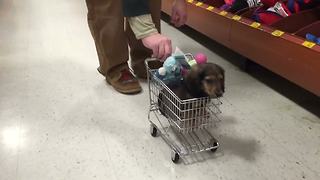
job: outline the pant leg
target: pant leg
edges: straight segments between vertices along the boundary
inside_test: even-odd
[[[87,5],[88,9],[88,22],[90,30],[94,40],[99,60],[100,68],[99,67],[100,72],[104,75],[113,76],[115,69],[118,69],[122,66],[127,67],[128,55],[128,46],[127,37],[124,30],[124,20],[122,8],[122,0],[86,0]]]
[[[141,40],[137,40],[133,32],[130,27],[130,26],[127,21],[126,24],[126,33],[127,35],[130,48],[131,62],[131,66],[139,65],[140,67],[141,63],[143,67],[143,64],[144,60],[152,55],[152,51],[144,46]],[[161,0],[149,0],[150,4],[149,4],[152,17],[154,24],[155,22],[156,27],[160,33],[161,26],[160,28],[161,8]]]

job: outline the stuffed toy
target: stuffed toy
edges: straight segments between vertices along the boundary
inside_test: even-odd
[[[157,72],[156,71],[156,76],[166,84],[166,85],[173,84],[177,83],[182,80],[182,67],[180,63],[176,60],[175,56],[171,56],[167,58],[163,64],[163,67],[159,68]]]
[[[277,2],[274,6],[268,8],[265,6],[261,7],[257,9],[256,10],[253,15],[253,19],[257,21],[258,22],[268,25],[270,25],[282,19],[282,18],[290,16],[292,14],[290,10],[287,7],[285,3],[281,2]]]
[[[232,13],[235,13],[241,10],[249,7],[249,8],[261,6],[262,4],[261,0],[235,0],[233,4],[231,6],[228,11]]]
[[[163,67],[159,68],[157,72],[156,71],[156,76],[161,80],[167,85],[179,84],[183,78],[184,75],[186,75],[193,65],[198,64],[203,64],[207,63],[207,56],[203,53],[197,53],[194,58],[194,56],[190,53],[186,54],[180,53],[176,53],[166,59],[163,65]]]
[[[320,37],[318,37],[310,33],[307,33],[306,35],[306,39],[309,41],[313,42],[319,45],[320,45]]]
[[[225,4],[219,8],[222,10],[224,10],[229,11],[229,10],[235,2],[235,0],[224,0]]]

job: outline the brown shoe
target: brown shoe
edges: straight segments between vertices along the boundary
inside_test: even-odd
[[[139,78],[143,79],[147,79],[147,72],[146,67],[144,63],[144,62],[140,63],[137,64],[133,65],[132,64],[132,69],[135,75]],[[149,64],[149,68],[152,69],[157,69],[161,67],[162,67],[163,63],[159,61],[150,61]]]
[[[128,69],[125,69],[120,72],[119,77],[112,79],[110,77],[106,76],[106,81],[113,86],[114,89],[119,92],[125,94],[136,94],[142,91],[142,89],[138,81],[131,73]]]

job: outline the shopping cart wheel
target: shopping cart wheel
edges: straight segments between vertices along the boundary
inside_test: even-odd
[[[150,126],[150,133],[152,137],[156,137],[158,133],[158,129],[152,124]]]
[[[216,152],[219,146],[219,143],[217,142],[213,142],[213,149],[212,147],[211,152]]]
[[[180,156],[177,152],[173,150],[171,155],[171,159],[173,162],[174,163],[178,163],[180,158]]]

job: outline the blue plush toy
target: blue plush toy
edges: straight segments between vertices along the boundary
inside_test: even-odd
[[[306,38],[307,40],[315,43],[319,45],[320,45],[320,37],[316,37],[315,35],[308,33],[307,35],[306,33]]]
[[[175,56],[169,56],[165,61],[163,65],[163,67],[159,68],[157,72],[156,71],[156,76],[163,81],[167,85],[179,83],[182,79],[182,72],[181,74],[182,67],[180,63],[176,60]]]

